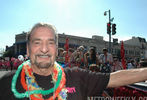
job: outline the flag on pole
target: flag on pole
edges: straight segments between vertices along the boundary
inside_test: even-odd
[[[66,38],[65,48],[66,52],[65,59],[65,65],[68,64],[68,60],[69,58],[68,54],[69,44],[69,40],[70,39]]]
[[[126,69],[125,54],[124,45],[123,40],[121,43],[121,62],[124,69]]]

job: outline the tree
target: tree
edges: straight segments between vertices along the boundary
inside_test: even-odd
[[[13,50],[8,50],[3,53],[3,57],[10,57],[10,58],[14,56],[14,54]]]

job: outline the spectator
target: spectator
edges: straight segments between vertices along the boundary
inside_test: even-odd
[[[115,72],[116,71],[124,69],[123,68],[121,63],[117,57],[114,57],[113,62],[112,69],[111,67],[111,72]]]
[[[113,63],[113,59],[111,54],[107,52],[109,51],[105,48],[103,48],[103,54],[100,54],[99,58],[101,65],[101,71],[104,72],[108,72],[108,74],[111,70],[111,67]]]
[[[91,47],[89,51],[89,53],[88,51],[85,55],[85,64],[88,69],[97,69],[98,65],[99,67],[99,61],[96,53],[96,49],[93,47]],[[96,68],[94,68],[95,66]],[[88,53],[90,54],[87,54]],[[93,68],[90,68],[91,67]]]
[[[134,63],[133,65],[134,61],[132,60],[128,60],[127,65],[127,69],[133,69],[134,67]]]
[[[77,48],[78,49],[74,51],[71,56],[70,61],[71,65],[74,66],[84,68],[84,46],[80,46]]]

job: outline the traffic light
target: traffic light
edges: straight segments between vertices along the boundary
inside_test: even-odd
[[[112,24],[112,35],[115,35],[116,33],[116,24]]]
[[[107,34],[111,34],[111,23],[109,23],[111,22],[107,23]]]

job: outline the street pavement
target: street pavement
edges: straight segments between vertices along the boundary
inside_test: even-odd
[[[4,75],[8,73],[8,72],[12,72],[10,71],[0,70],[0,78]]]

